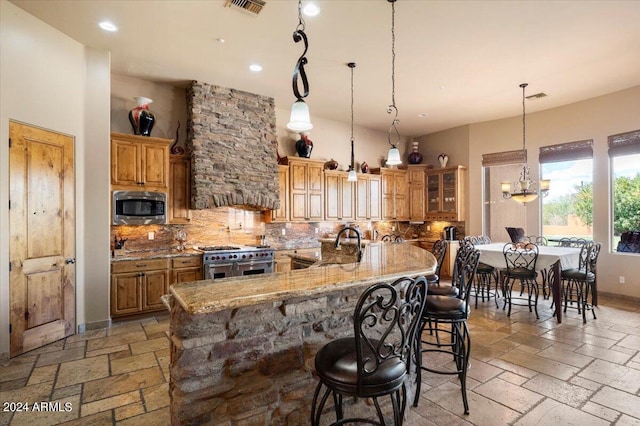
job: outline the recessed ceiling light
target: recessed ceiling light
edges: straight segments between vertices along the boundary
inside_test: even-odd
[[[118,27],[114,24],[108,21],[103,21],[99,23],[99,27],[104,30],[110,32],[114,32],[118,31]]]
[[[217,38],[216,41],[221,44],[224,44],[225,43],[225,39],[223,38]]]
[[[258,72],[262,71],[263,67],[261,65],[257,64],[251,64],[249,67],[250,70],[254,72]]]
[[[320,13],[320,8],[314,3],[307,3],[303,8],[303,13],[307,16],[311,17],[316,16]]]
[[[418,116],[419,117],[423,118],[428,116],[428,113],[422,112],[424,113],[419,113]]]

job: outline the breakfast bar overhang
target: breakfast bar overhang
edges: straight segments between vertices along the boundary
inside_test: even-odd
[[[408,244],[377,243],[366,245],[361,263],[323,264],[321,260],[310,268],[288,272],[231,278],[214,281],[208,280],[176,284],[171,287],[170,318],[171,361],[170,368],[171,424],[228,424],[239,421],[254,424],[307,424],[316,380],[313,376],[313,362],[316,351],[330,340],[353,334],[353,308],[360,294],[370,285],[381,282],[391,282],[400,277],[414,277],[434,274],[436,260],[430,252]]]

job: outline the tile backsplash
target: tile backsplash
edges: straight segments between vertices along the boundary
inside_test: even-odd
[[[334,238],[337,232],[348,223],[329,222],[289,223],[265,223],[264,212],[228,207],[207,210],[191,210],[191,223],[181,225],[111,226],[111,238],[112,250],[114,238],[126,239],[124,246],[126,252],[135,252],[174,249],[179,245],[174,236],[178,230],[184,230],[187,236],[186,248],[209,245],[260,245],[260,235],[265,235],[265,243],[277,249],[320,247],[319,238]],[[365,239],[373,239],[374,234],[380,239],[387,234],[400,235],[405,239],[426,239],[433,240],[441,238],[444,226],[454,225],[458,226],[458,238],[464,237],[464,222],[427,222],[423,224],[412,224],[405,222],[382,221],[378,222],[355,222]],[[154,239],[148,239],[151,232]]]

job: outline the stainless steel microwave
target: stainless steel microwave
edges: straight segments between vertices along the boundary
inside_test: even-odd
[[[166,201],[167,197],[166,193],[158,192],[130,191],[113,191],[112,204],[112,223],[115,225],[135,225],[158,224],[166,224],[167,220],[166,213]]]

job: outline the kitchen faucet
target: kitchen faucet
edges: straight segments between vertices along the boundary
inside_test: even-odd
[[[360,262],[362,257],[361,240],[361,235],[359,230],[355,227],[350,226],[346,226],[339,231],[336,237],[335,244],[335,248],[338,249],[340,248],[340,237],[343,232],[348,231],[353,231],[356,233],[357,241],[357,262]]]

